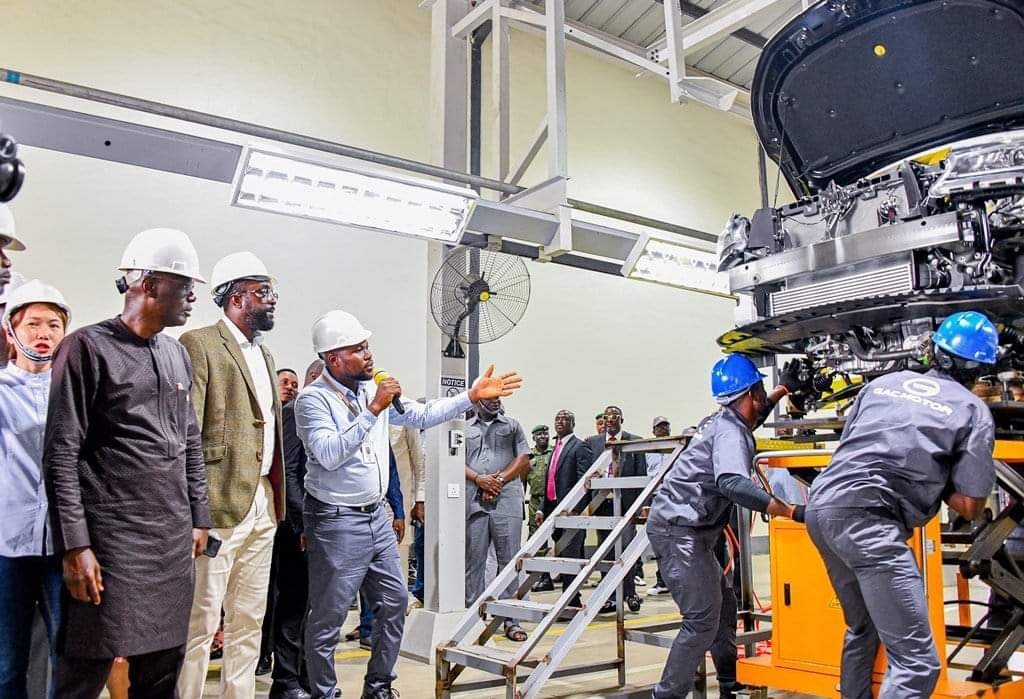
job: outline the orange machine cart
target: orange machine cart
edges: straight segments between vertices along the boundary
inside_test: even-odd
[[[740,659],[738,666],[738,680],[744,684],[838,698],[839,663],[845,626],[840,606],[827,576],[824,565],[802,524],[786,520],[773,520],[769,526],[772,603],[772,654]],[[935,519],[914,533],[911,545],[922,565],[933,631],[942,661],[942,674],[933,696],[944,698],[975,697],[1024,698],[1024,678],[993,685],[954,679],[946,665],[947,645],[939,520]],[[827,454],[770,458],[763,463],[771,467],[825,467],[829,461]],[[1024,442],[999,440],[996,444],[993,457],[1006,462],[1024,464]],[[884,652],[880,651],[875,674],[876,690],[885,668]]]

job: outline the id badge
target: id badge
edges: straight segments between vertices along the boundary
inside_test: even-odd
[[[362,443],[361,448],[362,459],[365,464],[377,464],[377,459],[373,443],[368,441]]]

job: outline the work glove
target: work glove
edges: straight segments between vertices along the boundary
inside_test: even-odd
[[[809,363],[804,359],[794,359],[787,362],[783,367],[779,375],[779,384],[783,386],[788,390],[790,394],[797,394],[805,392],[810,388],[813,377]]]

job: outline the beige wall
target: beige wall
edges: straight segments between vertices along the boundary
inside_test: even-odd
[[[246,0],[65,3],[52,0],[8,0],[2,3],[5,26],[4,63],[10,68],[269,125],[422,160],[428,158],[429,13],[414,0]],[[358,314],[373,331],[378,363],[402,378],[409,394],[423,394],[427,279],[424,243],[383,235],[345,233],[332,226],[231,208],[230,186],[28,148],[29,181],[12,208],[31,249],[15,258],[16,270],[56,283],[72,301],[76,325],[114,315],[120,303],[111,281],[122,248],[133,233],[151,226],[174,226],[191,233],[206,271],[220,255],[246,248],[263,257],[279,279],[282,294],[278,325],[268,341],[279,361],[301,370],[309,358],[308,329],[315,316],[338,305]],[[578,411],[583,435],[591,430],[590,416],[610,401],[623,405],[628,428],[647,435],[652,414],[667,413],[679,425],[695,421],[712,406],[706,395],[707,368],[717,355],[713,339],[732,322],[729,301],[556,266],[530,263],[535,292],[523,323],[507,338],[483,347],[483,360],[521,369],[528,385],[507,407],[527,425],[549,419],[562,406]],[[571,196],[715,232],[734,210],[748,212],[756,206],[755,139],[748,124],[697,105],[672,106],[665,83],[574,48],[567,60]],[[544,111],[543,56],[539,36],[512,32],[513,161],[519,158]],[[3,84],[0,94],[245,143],[240,137]],[[194,327],[217,318],[216,308],[204,296],[192,322]],[[544,178],[543,159],[528,175],[532,182]]]

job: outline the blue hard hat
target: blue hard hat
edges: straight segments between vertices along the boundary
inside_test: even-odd
[[[933,336],[933,343],[947,352],[961,358],[986,364],[995,364],[998,354],[998,332],[995,326],[984,314],[974,311],[953,313],[943,321]]]
[[[715,362],[711,372],[711,392],[716,399],[740,393],[762,381],[765,377],[747,357],[737,354],[731,354]]]

